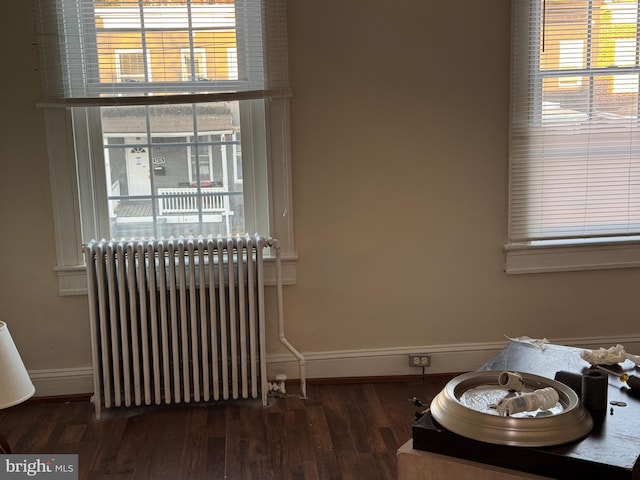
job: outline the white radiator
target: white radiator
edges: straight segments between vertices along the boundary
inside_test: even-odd
[[[266,376],[264,282],[263,250],[274,241],[257,235],[241,237],[206,237],[171,240],[93,241],[84,246],[88,283],[94,374],[94,399],[96,417],[100,418],[101,408],[248,398],[260,398],[266,406],[269,386]],[[281,335],[281,339],[300,361],[302,389],[304,397],[304,360]],[[280,262],[277,256],[279,307],[281,311]]]

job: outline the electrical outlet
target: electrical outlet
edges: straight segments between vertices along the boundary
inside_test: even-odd
[[[418,354],[409,354],[409,366],[416,367],[427,367],[431,366],[431,354],[420,353]]]

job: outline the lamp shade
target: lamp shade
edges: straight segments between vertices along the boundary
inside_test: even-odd
[[[35,388],[31,381],[23,362],[10,334],[5,322],[0,321],[0,409],[7,408],[20,403],[31,397],[35,393]]]

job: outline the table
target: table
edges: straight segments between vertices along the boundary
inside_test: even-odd
[[[475,462],[485,466],[491,465],[514,472],[522,472],[551,478],[572,480],[578,478],[613,480],[640,480],[640,394],[627,388],[617,377],[609,375],[608,401],[626,402],[626,406],[612,406],[601,414],[594,414],[594,426],[588,436],[582,440],[558,446],[544,447],[519,447],[491,444],[474,440],[449,432],[437,423],[428,412],[416,421],[412,429],[412,450],[420,450],[446,456],[453,460]],[[507,370],[534,374],[553,379],[559,370],[582,374],[590,366],[579,356],[582,349],[550,344],[543,349],[523,342],[512,342],[478,370]],[[634,372],[634,363],[628,360],[621,365],[621,371]],[[438,479],[451,477],[431,476],[426,478]]]

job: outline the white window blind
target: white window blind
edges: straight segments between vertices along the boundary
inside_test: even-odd
[[[614,0],[518,0],[513,2],[512,91],[511,118],[509,244],[551,241],[588,241],[640,235],[640,137],[638,81],[640,72],[638,20],[640,16],[637,2]]]
[[[74,106],[185,103],[185,95],[199,95],[193,101],[240,100],[289,96],[286,34],[284,1],[276,0],[162,0],[36,0],[37,36],[42,90],[40,106]],[[125,58],[119,52],[124,49],[138,52],[137,56]],[[185,65],[185,58],[193,65]]]

